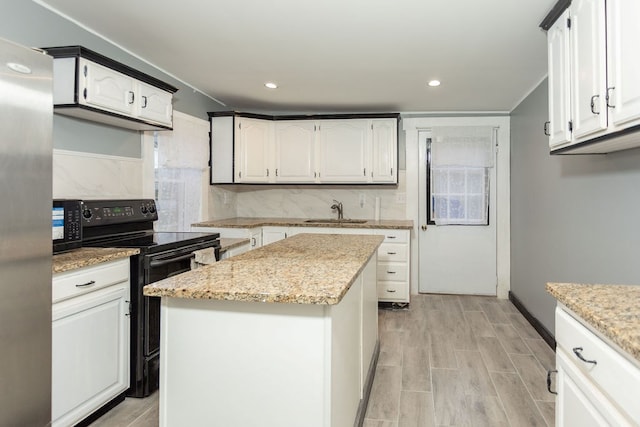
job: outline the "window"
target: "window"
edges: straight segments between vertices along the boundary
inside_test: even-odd
[[[458,127],[460,128],[433,128],[432,138],[427,139],[427,200],[428,224],[443,225],[489,225],[489,168],[493,166],[495,154],[492,128]],[[438,142],[433,142],[436,137]]]

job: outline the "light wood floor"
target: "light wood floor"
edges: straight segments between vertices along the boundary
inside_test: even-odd
[[[546,391],[546,370],[555,368],[555,354],[509,301],[488,297],[437,295],[412,296],[410,310],[379,310],[380,344],[381,350],[364,427],[463,426],[511,426],[515,427],[552,426],[555,408],[554,397]],[[145,399],[129,398],[95,422],[91,426],[158,427],[158,394]]]

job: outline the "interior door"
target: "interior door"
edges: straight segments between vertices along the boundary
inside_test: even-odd
[[[450,225],[444,226],[428,225],[426,229],[419,232],[419,284],[418,289],[420,293],[434,293],[488,295],[495,296],[497,288],[496,188],[497,161],[494,167],[489,169],[489,226],[464,226]],[[419,136],[420,162],[419,175],[419,202],[420,224],[427,224],[427,141],[431,136],[430,131],[420,131]]]

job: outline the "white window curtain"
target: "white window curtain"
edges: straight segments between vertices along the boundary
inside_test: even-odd
[[[489,127],[460,126],[462,127],[432,127],[431,158],[431,217],[437,225],[488,225],[489,217],[489,168],[494,167],[495,154],[494,129]]]

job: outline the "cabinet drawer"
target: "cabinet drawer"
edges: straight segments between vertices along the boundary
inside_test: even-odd
[[[640,407],[637,392],[640,388],[640,368],[634,365],[606,342],[561,308],[556,308],[556,338],[559,345],[583,374],[592,381],[635,421],[640,422]],[[596,363],[585,362],[579,358],[578,353],[586,360],[596,361]]]
[[[382,262],[406,262],[407,254],[407,245],[403,244],[382,243],[378,250],[378,260]]]
[[[129,258],[113,261],[102,264],[86,267],[71,271],[54,275],[52,283],[52,302],[56,302],[97,290],[120,282],[129,281]]]
[[[383,281],[378,281],[377,288],[378,297],[379,301],[387,301],[391,300],[398,301],[408,301],[408,287],[407,283],[403,282]]]
[[[383,235],[385,238],[383,243],[404,243],[408,242],[409,230],[384,229],[376,230],[375,234],[379,235]]]
[[[377,270],[377,279],[380,281],[388,280],[395,281],[402,281],[406,282],[408,277],[407,272],[407,268],[406,264],[400,263],[378,263]]]

